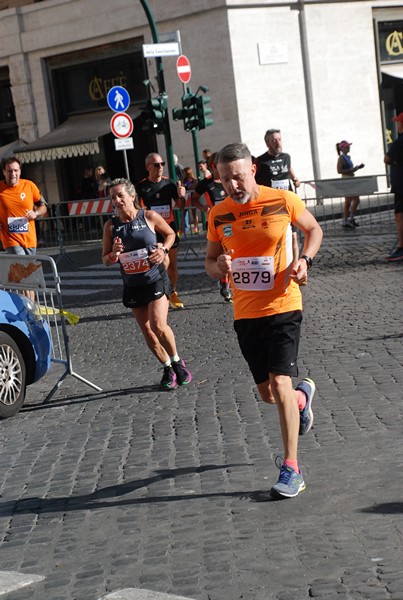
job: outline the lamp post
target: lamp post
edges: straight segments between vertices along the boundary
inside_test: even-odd
[[[166,108],[164,116],[164,133],[168,167],[170,178],[176,182],[176,175],[173,154],[172,142],[168,112],[168,108]],[[154,19],[146,0],[139,0],[145,12],[151,31],[153,42],[158,43],[159,39],[157,30]],[[160,95],[166,96],[163,67],[162,58],[160,57],[156,57],[157,76],[158,88]]]

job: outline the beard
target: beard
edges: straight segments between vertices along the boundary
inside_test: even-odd
[[[250,201],[251,195],[251,194],[244,191],[243,192],[239,192],[235,195],[231,195],[231,199],[236,203],[241,205],[245,204]]]

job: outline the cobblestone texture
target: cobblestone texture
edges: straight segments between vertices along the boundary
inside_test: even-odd
[[[314,428],[300,440],[300,459],[308,489],[295,500],[271,502],[267,492],[278,477],[273,458],[282,451],[276,408],[258,402],[254,385],[236,344],[232,323],[232,307],[222,302],[215,284],[205,274],[180,280],[180,290],[187,308],[169,313],[180,351],[194,375],[192,385],[171,393],[157,390],[161,373],[115,290],[89,301],[79,296],[67,304],[82,317],[78,326],[69,328],[74,370],[104,388],[100,394],[69,376],[48,406],[40,402],[53,385],[57,368],[29,389],[27,404],[15,418],[0,422],[0,569],[46,576],[42,582],[3,596],[7,600],[94,600],[120,589],[137,587],[202,600],[263,600],[344,599],[403,600],[402,398],[403,378],[402,313],[403,264],[387,264],[384,260],[394,240],[392,235],[326,240],[303,290],[305,310],[299,365],[301,376],[311,376],[317,384]],[[93,264],[100,258],[98,252],[75,257],[83,264]]]

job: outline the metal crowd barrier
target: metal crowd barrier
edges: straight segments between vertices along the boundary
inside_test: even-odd
[[[338,178],[314,181],[302,181],[300,187],[295,191],[305,202],[307,207],[321,225],[325,235],[352,235],[373,233],[394,232],[396,227],[394,213],[394,195],[389,190],[387,176],[383,174],[363,177]],[[342,228],[343,206],[347,196],[358,196],[360,200],[357,210],[356,217],[361,225],[353,230]]]
[[[336,235],[390,232],[395,231],[394,204],[394,195],[390,193],[386,174],[363,177],[339,178],[324,180],[312,180],[302,181],[297,193],[305,202],[307,207],[320,223],[326,235]],[[104,208],[109,205],[106,198],[101,200],[84,200],[60,203],[54,207],[52,216],[39,219],[36,223],[38,238],[38,248],[60,248],[56,263],[65,258],[69,260],[66,249],[74,245],[82,246],[102,243],[103,227],[112,213]],[[197,242],[205,242],[207,226],[205,213],[188,205],[183,209],[174,208],[175,222],[182,241],[186,243],[186,253],[191,252],[198,255],[194,248]],[[357,214],[361,226],[353,231],[342,228],[342,222],[344,197],[358,195],[360,199]],[[91,212],[95,205],[101,212]],[[195,216],[197,217],[199,227],[195,228]]]
[[[69,318],[74,320],[74,316],[63,309],[60,280],[55,262],[51,257],[43,255],[31,256],[20,256],[0,253],[0,288],[20,294],[28,290],[33,292],[35,296],[35,309],[48,323],[52,339],[51,362],[63,365],[64,371],[52,389],[42,403],[48,403],[54,394],[59,388],[68,375],[72,376],[98,391],[103,390],[96,385],[75,372],[73,368],[66,322]]]
[[[63,259],[73,262],[67,254],[68,246],[102,245],[103,230],[104,224],[111,217],[112,212],[102,209],[108,205],[104,200],[100,206],[102,211],[95,213],[89,212],[97,201],[92,200],[62,203],[54,207],[52,216],[41,218],[36,221],[38,248],[59,248],[59,254],[56,260],[57,265]],[[196,242],[204,241],[207,228],[205,214],[198,209],[188,206],[184,209],[174,209],[174,219],[182,241],[187,243],[187,253],[191,251],[197,254],[193,247]],[[198,218],[199,227],[195,228],[194,224],[195,212]]]

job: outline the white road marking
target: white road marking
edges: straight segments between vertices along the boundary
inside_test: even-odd
[[[15,591],[23,587],[36,583],[45,579],[44,576],[30,574],[26,574],[10,571],[0,571],[0,595],[1,595]]]

